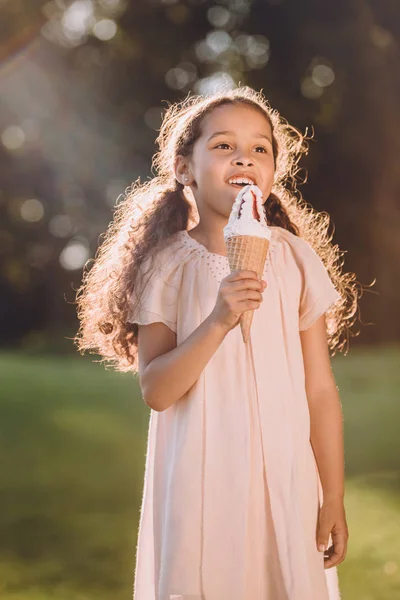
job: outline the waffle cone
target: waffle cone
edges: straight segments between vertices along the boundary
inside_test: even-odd
[[[252,270],[256,272],[260,280],[262,277],[269,246],[269,239],[253,236],[241,235],[243,236],[234,236],[226,240],[227,255],[231,272],[238,270]],[[240,324],[243,340],[246,344],[249,339],[251,325],[254,313],[254,309],[243,312],[240,318]]]

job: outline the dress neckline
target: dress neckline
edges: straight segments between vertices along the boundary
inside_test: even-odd
[[[223,255],[209,251],[205,246],[196,240],[189,234],[188,230],[182,230],[182,232],[185,236],[192,244],[193,246],[198,248],[202,250],[209,255],[216,256],[222,259],[227,260],[229,258],[225,255]]]
[[[228,261],[228,256],[217,253],[212,252],[208,250],[205,246],[196,240],[190,235],[188,230],[181,230],[181,233],[184,234],[185,238],[191,243],[193,247],[200,249],[207,254],[213,256],[218,257],[223,260]],[[274,227],[270,225],[271,231],[271,237],[270,243],[271,247],[274,240]]]

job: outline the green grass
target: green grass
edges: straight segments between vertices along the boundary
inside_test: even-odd
[[[347,558],[338,569],[344,600],[398,600],[400,596],[400,413],[400,350],[392,347],[372,350],[359,350],[351,352],[347,357],[339,356],[333,362],[336,379],[342,400],[344,416],[347,484],[345,502],[350,535]]]
[[[148,411],[141,400],[136,381],[132,376],[109,372],[85,359],[18,358],[14,356],[2,356],[0,363],[1,378],[0,401],[0,453],[2,464],[0,470],[1,503],[0,518],[0,598],[28,600],[67,599],[86,600],[131,598],[138,513],[142,489],[148,419]]]
[[[0,600],[123,600],[131,598],[137,529],[142,490],[148,420],[148,409],[143,405],[135,377],[106,370],[88,359],[77,357],[66,358],[32,357],[3,354],[0,359]],[[400,598],[400,446],[399,428],[400,351],[394,347],[376,350],[353,350],[348,357],[335,357],[333,365],[343,404],[345,419],[347,490],[346,505],[350,534],[349,550],[346,560],[339,568],[343,600],[395,600]]]

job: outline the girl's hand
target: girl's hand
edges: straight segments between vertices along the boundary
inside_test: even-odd
[[[256,272],[248,270],[239,270],[233,272],[222,280],[220,286],[216,303],[211,315],[227,332],[235,327],[239,322],[241,314],[248,310],[258,309],[263,299],[262,294],[266,287],[266,282],[262,280],[260,281]]]
[[[338,500],[325,500],[320,510],[317,532],[317,544],[318,550],[322,551],[326,548],[324,555],[324,569],[330,568],[339,564],[344,560],[347,551],[348,531],[345,514],[344,504],[342,499]],[[332,545],[327,549],[330,533],[332,537]]]

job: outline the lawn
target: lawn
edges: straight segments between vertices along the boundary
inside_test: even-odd
[[[149,409],[144,406],[134,376],[108,371],[84,357],[33,357],[4,354],[0,357],[0,475],[1,497],[0,524],[0,600],[126,600],[131,599],[137,527],[142,489]],[[400,349],[383,348],[374,351],[362,349],[354,350],[346,357],[339,356],[332,361],[342,399],[345,418],[347,489],[346,505],[351,538],[347,559],[339,568],[343,600],[397,600],[400,596],[400,439],[398,434],[400,418]]]

